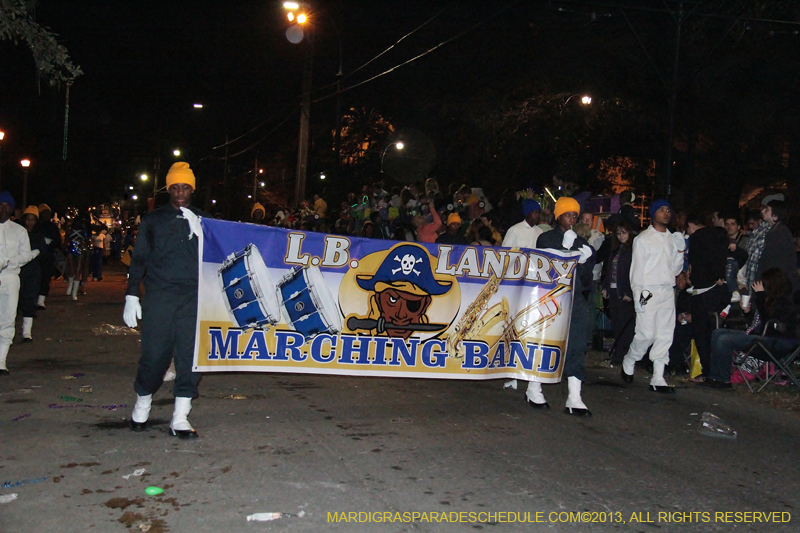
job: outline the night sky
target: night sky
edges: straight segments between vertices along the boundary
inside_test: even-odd
[[[200,188],[207,179],[221,179],[223,150],[210,149],[264,124],[229,146],[232,154],[254,145],[253,149],[229,160],[231,176],[252,168],[256,155],[263,164],[282,162],[293,180],[304,47],[289,43],[283,33],[288,25],[280,1],[65,1],[41,0],[35,19],[55,33],[84,73],[71,89],[68,158],[61,161],[65,89],[38,83],[32,55],[26,46],[0,41],[0,128],[7,133],[2,148],[2,188],[21,198],[20,158],[31,158],[29,203],[85,206],[124,195],[128,183],[144,194],[153,185],[138,182],[139,173],[151,175],[154,157],[161,156],[161,181],[178,147],[195,169]],[[380,0],[370,2],[329,0],[316,2],[311,16],[314,26],[314,99],[332,94],[339,62],[339,41],[346,75],[434,16],[433,21],[363,70],[344,79],[343,87],[365,80],[462,33],[460,37],[414,63],[341,95],[342,107],[376,108],[401,128],[414,128],[432,139],[437,155],[437,178],[479,181],[491,164],[472,163],[468,156],[483,146],[469,147],[469,128],[480,130],[482,117],[499,116],[536,91],[566,94],[590,91],[598,102],[629,98],[648,119],[653,147],[630,149],[662,158],[669,94],[658,76],[670,77],[674,26],[668,14],[628,12],[635,34],[618,10],[581,2],[520,2]],[[734,41],[742,24],[700,21],[689,27],[680,97],[705,109],[718,108],[703,124],[732,122],[727,127],[772,128],[747,115],[755,101],[765,108],[757,113],[774,121],[798,86],[796,36],[767,33],[778,26],[755,25],[764,32]],[[312,105],[312,136],[333,128],[337,99],[333,96]],[[553,174],[552,160],[532,158],[505,172],[545,176]],[[769,59],[768,79],[749,70]],[[311,159],[329,148],[314,144]],[[746,78],[732,89],[735,74]],[[712,96],[725,89],[727,101]],[[686,104],[679,116],[693,116]],[[192,109],[195,102],[203,102],[203,110]],[[310,162],[309,173],[322,170]],[[521,184],[528,178],[522,175],[513,177]],[[663,2],[633,2],[662,6]]]

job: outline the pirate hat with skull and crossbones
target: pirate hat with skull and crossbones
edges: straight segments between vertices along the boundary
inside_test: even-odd
[[[391,249],[374,275],[356,275],[357,283],[363,290],[380,292],[386,288],[392,288],[418,294],[428,294],[436,296],[448,293],[452,286],[452,281],[440,281],[435,278],[428,253],[425,249],[416,245],[404,244]]]

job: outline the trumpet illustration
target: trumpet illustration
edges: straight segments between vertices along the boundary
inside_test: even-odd
[[[489,301],[499,287],[499,280],[493,276],[484,287],[476,299],[467,309],[464,315],[455,328],[455,333],[448,337],[446,347],[449,354],[456,359],[463,359],[466,353],[461,341],[497,335],[498,339],[490,347],[490,354],[501,341],[508,347],[511,341],[526,337],[542,331],[555,321],[562,311],[556,299],[570,290],[568,285],[559,285],[522,310],[511,320],[508,301],[505,296],[500,303],[488,308]]]
[[[531,335],[542,331],[555,321],[562,311],[556,299],[572,289],[567,285],[558,285],[535,302],[521,310],[514,319],[512,324],[514,329],[514,334],[517,339]]]

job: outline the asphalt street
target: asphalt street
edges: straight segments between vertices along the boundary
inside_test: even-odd
[[[88,294],[71,302],[61,281],[54,281],[47,308],[34,323],[34,343],[13,345],[8,360],[11,375],[0,378],[0,497],[18,497],[0,505],[0,532],[76,532],[423,531],[800,531],[799,420],[795,413],[774,409],[735,392],[680,386],[675,396],[650,393],[642,372],[631,386],[622,386],[616,369],[590,368],[583,398],[595,416],[584,420],[562,414],[567,384],[543,387],[553,409],[537,412],[524,403],[524,390],[504,391],[500,381],[474,382],[252,373],[205,374],[190,419],[202,438],[184,442],[167,435],[173,400],[169,382],[156,395],[149,431],[134,434],[128,428],[139,342],[138,335],[109,335],[103,323],[121,327],[125,273],[112,267],[103,281],[88,284]],[[713,412],[738,432],[736,440],[709,437],[698,432],[702,412]],[[270,522],[247,522],[248,514],[283,513]],[[165,489],[162,495],[146,495],[148,485]]]

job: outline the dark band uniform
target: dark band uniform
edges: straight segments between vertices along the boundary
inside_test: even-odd
[[[192,398],[198,395],[197,385],[201,375],[192,371],[197,311],[198,289],[198,238],[190,233],[189,225],[179,209],[168,204],[142,217],[130,268],[126,295],[138,296],[140,282],[144,282],[145,293],[142,299],[142,353],[134,386],[138,396],[152,395],[158,390],[173,357],[177,374],[173,390],[174,396]],[[209,216],[200,210],[190,206],[191,211],[199,216]]]
[[[592,273],[595,263],[595,255],[593,249],[586,240],[577,236],[570,250],[576,251],[586,244],[592,251],[592,255],[584,264],[578,264],[574,272],[575,280],[567,352],[564,364],[563,376],[567,378],[574,377],[582,381],[585,381],[585,368],[584,363],[587,346],[592,334],[592,318],[588,295],[591,290],[592,278]],[[566,249],[562,244],[565,232],[557,227],[538,236],[536,247],[540,249],[546,248],[565,251]]]

